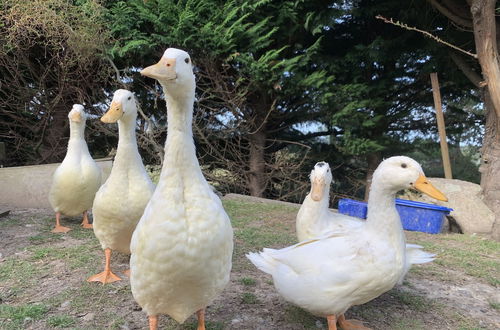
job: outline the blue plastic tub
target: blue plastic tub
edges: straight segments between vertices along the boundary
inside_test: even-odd
[[[452,210],[451,208],[444,207],[426,203],[399,199],[396,199],[396,208],[400,216],[404,230],[417,231],[434,234],[440,233],[444,220],[445,215],[449,214]],[[368,203],[350,199],[339,199],[338,211],[341,213],[360,218],[366,219],[367,213],[367,204]]]

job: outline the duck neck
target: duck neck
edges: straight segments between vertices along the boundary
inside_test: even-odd
[[[315,215],[316,219],[319,219],[318,224],[319,222],[319,228],[326,228],[330,225],[331,221],[328,216],[324,216],[326,215],[330,212],[329,207],[329,200],[330,202],[329,196],[330,184],[324,186],[323,193],[321,200],[316,202],[311,199],[312,203],[317,203],[316,206]]]
[[[395,246],[404,246],[405,242],[405,238],[400,218],[395,205],[395,196],[396,192],[389,190],[376,182],[373,182],[369,196],[368,203],[367,226],[373,228],[373,230],[392,242]]]
[[[182,168],[185,170],[201,170],[198,161],[196,157],[195,148],[192,131],[193,105],[194,99],[194,90],[193,94],[186,98],[181,98],[170,95],[166,93],[167,99],[167,109],[168,129],[167,138],[165,146],[165,158],[164,167],[175,168]]]
[[[67,156],[75,154],[79,154],[83,152],[89,154],[88,148],[85,139],[84,135],[85,127],[85,123],[78,123],[70,121],[70,137],[68,143]]]
[[[119,137],[117,150],[115,158],[115,163],[117,167],[125,166],[129,167],[131,165],[137,162],[143,164],[138,151],[135,128],[136,127],[135,118],[120,119],[118,122],[119,132]]]
[[[85,123],[78,123],[71,121],[70,122],[70,141],[75,140],[84,140]]]
[[[307,195],[306,200],[307,205],[311,210],[311,215],[313,215],[316,219],[323,213],[328,211],[329,197],[329,186],[327,185],[326,184],[323,190],[322,198],[318,201],[313,200],[311,196],[312,196],[312,186],[310,193]]]

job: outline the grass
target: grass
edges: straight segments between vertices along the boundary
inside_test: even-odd
[[[441,272],[442,268],[460,269],[467,275],[480,279],[484,282],[496,287],[500,287],[500,242],[490,240],[474,235],[460,235],[456,234],[440,235],[427,235],[418,233],[414,235],[412,232],[412,236],[417,236],[417,244],[423,245],[425,249],[438,255],[435,261],[428,266],[432,272],[442,280],[445,280],[446,275]],[[418,270],[415,266],[412,270]]]
[[[49,326],[61,328],[66,328],[71,326],[75,324],[75,320],[73,317],[66,315],[53,315],[55,316],[51,316],[47,319],[47,323]]]
[[[245,304],[257,304],[259,301],[257,297],[252,293],[250,293],[246,292],[242,294],[242,302]]]
[[[325,327],[326,323],[322,318],[318,318],[307,312],[297,307],[292,305],[288,305],[285,309],[285,317],[293,324],[298,324],[302,326],[307,329],[312,329],[317,328],[316,324],[319,319]]]
[[[252,278],[244,277],[240,279],[240,283],[246,286],[254,286],[256,284],[256,280]]]
[[[28,304],[17,306],[2,304],[0,306],[0,327],[3,329],[23,329],[27,328],[28,323],[34,320],[38,320],[44,317],[48,311],[48,307],[42,304]]]
[[[496,310],[500,310],[500,303],[498,302],[494,302],[490,301],[489,303],[490,307]]]
[[[14,283],[22,283],[29,284],[31,279],[35,278],[45,267],[38,267],[32,262],[28,260],[23,259],[16,257],[12,258],[8,259],[0,264],[0,282],[14,280]]]
[[[426,327],[421,320],[415,319],[403,318],[399,318],[401,319],[396,319],[394,322],[393,329],[396,330],[406,330],[410,329],[415,330],[424,330],[427,328]]]
[[[68,265],[71,270],[88,266],[89,265],[93,265],[99,262],[98,256],[94,253],[88,253],[88,251],[96,251],[96,246],[95,242],[90,241],[88,242],[82,242],[77,246],[71,246],[71,247],[52,245],[36,246],[32,246],[27,249],[31,252],[31,260],[36,261],[42,261],[63,260]]]
[[[398,301],[406,305],[413,310],[423,312],[424,312],[433,306],[432,302],[425,298],[408,292],[396,290],[391,291],[391,295],[395,297]]]
[[[223,205],[231,219],[234,231],[235,243],[233,269],[238,270],[249,269],[253,266],[248,262],[244,256],[247,252],[260,250],[265,247],[284,247],[296,243],[295,228],[291,225],[294,221],[295,217],[291,217],[290,214],[296,214],[298,209],[287,205],[277,204],[255,203],[230,200],[226,200]]]

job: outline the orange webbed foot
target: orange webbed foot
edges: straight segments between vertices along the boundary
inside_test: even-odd
[[[120,281],[122,279],[110,271],[112,270],[106,271],[106,270],[98,274],[92,276],[87,279],[88,282],[100,282],[104,284]]]
[[[71,229],[71,228],[59,225],[60,226],[57,226],[50,232],[55,233],[66,233],[70,231]]]
[[[93,225],[88,223],[81,223],[82,228],[87,229],[93,229]]]
[[[371,328],[365,327],[361,321],[353,319],[347,320],[346,320],[344,315],[342,315],[338,317],[338,323],[339,327],[343,330],[371,330]]]
[[[81,226],[85,229],[93,229],[93,225],[89,223],[88,218],[87,212],[86,210],[83,214],[83,220],[81,224]]]

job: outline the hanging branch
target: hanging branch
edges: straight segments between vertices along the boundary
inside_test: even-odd
[[[428,37],[435,40],[436,41],[454,49],[459,51],[472,57],[476,59],[478,58],[477,54],[472,53],[465,50],[459,47],[449,43],[430,33],[426,31],[418,29],[419,28],[412,27],[398,21],[394,21],[392,18],[388,19],[380,15],[378,15],[374,17],[388,24],[391,24],[402,28],[408,30],[412,31],[416,31],[423,34]]]

